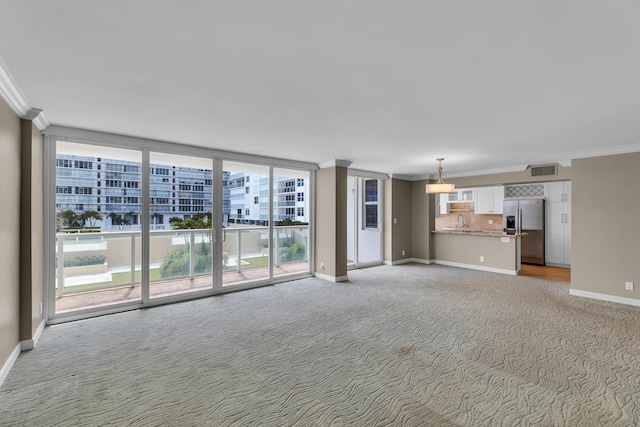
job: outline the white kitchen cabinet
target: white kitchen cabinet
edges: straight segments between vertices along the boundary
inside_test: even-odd
[[[559,181],[557,182],[552,182],[545,184],[545,198],[547,203],[567,203],[571,201],[571,181]]]
[[[475,200],[473,199],[474,193],[474,189],[468,188],[461,189],[457,189],[453,192],[448,194],[448,203],[461,203],[472,202]]]
[[[474,199],[475,201],[475,214],[503,214],[504,186],[494,186],[492,187],[480,187],[475,189]]]
[[[555,183],[549,183],[549,190],[547,194],[545,218],[545,263],[550,265],[563,266],[570,266],[571,262],[571,212],[570,181]]]

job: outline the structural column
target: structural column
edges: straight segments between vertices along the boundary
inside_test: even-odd
[[[347,269],[347,169],[352,162],[343,160],[334,160],[327,163],[321,164],[316,176],[315,257],[315,275],[321,278],[335,282],[348,281]]]
[[[43,180],[44,153],[43,144],[43,136],[33,122],[40,110],[34,110],[35,114],[28,113],[26,118],[20,119],[21,143],[21,155],[20,170],[21,174],[20,193],[20,336],[22,350],[32,349],[35,344],[34,338],[38,336],[44,325],[43,320],[43,274],[44,255]]]

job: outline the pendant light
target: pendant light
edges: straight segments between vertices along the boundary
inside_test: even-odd
[[[438,181],[434,184],[426,184],[426,193],[430,194],[443,193],[450,193],[455,191],[455,187],[454,184],[449,184],[445,183],[442,179],[442,171],[441,162],[445,159],[443,158],[435,159],[439,162],[438,171]]]

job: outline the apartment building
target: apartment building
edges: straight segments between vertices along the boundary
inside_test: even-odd
[[[139,162],[116,159],[60,154],[56,156],[56,212],[73,211],[78,218],[86,212],[96,211],[102,219],[81,221],[82,225],[96,227],[106,231],[122,230],[125,225],[128,230],[140,230],[142,192],[141,167]],[[150,164],[150,225],[153,230],[171,229],[171,221],[176,219],[183,220],[199,215],[212,214],[212,171],[181,166]],[[256,174],[223,171],[222,188],[223,225],[252,225],[269,226],[269,179]],[[273,188],[273,221],[291,220],[295,222],[308,222],[308,201],[309,197],[308,180],[283,176],[275,176]],[[72,228],[75,224],[61,224]]]

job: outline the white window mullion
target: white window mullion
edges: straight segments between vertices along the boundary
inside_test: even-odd
[[[44,271],[43,294],[44,298],[43,305],[43,317],[46,322],[55,312],[55,280],[56,238],[56,142],[54,138],[45,135],[45,153],[44,172],[43,176],[44,180],[44,223],[45,236],[44,243]]]
[[[274,234],[273,195],[274,180],[273,176],[273,166],[270,166],[269,169],[268,199],[269,213],[268,215],[269,219],[269,230],[268,232],[270,237],[269,240],[269,280],[273,279],[274,256],[278,256],[274,251]]]
[[[218,158],[213,158],[212,189],[212,222],[213,226],[212,233],[212,258],[213,290],[222,290],[222,275],[224,274],[222,266],[223,252],[223,205],[223,191],[222,187],[223,179],[223,174],[222,159]]]
[[[149,149],[143,149],[142,154],[142,177],[141,175],[142,185],[141,216],[140,220],[141,234],[141,287],[142,303],[147,304],[150,299],[149,284],[150,286],[150,276],[149,272],[150,262],[150,227],[149,223],[150,213],[150,157]],[[132,259],[135,260],[135,255]]]

